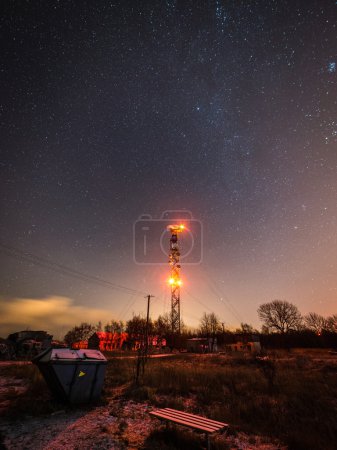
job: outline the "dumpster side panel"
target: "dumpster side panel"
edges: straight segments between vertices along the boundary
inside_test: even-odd
[[[66,397],[68,397],[71,390],[71,387],[74,382],[75,375],[76,369],[76,365],[74,364],[66,364],[58,362],[52,364],[52,369],[54,372],[58,381],[58,382],[62,388]]]
[[[73,381],[70,387],[69,399],[71,403],[79,403],[86,402],[91,400],[91,394],[93,385],[95,382],[96,368],[97,366],[93,364],[78,363],[75,373]]]
[[[94,400],[98,399],[100,397],[102,388],[103,387],[106,369],[106,364],[97,364],[96,367],[97,373],[96,371],[96,376],[95,381],[92,387],[91,399]]]
[[[62,397],[63,399],[64,394],[63,389],[53,371],[53,367],[46,365],[37,363],[37,365],[41,373],[49,388],[56,397]]]

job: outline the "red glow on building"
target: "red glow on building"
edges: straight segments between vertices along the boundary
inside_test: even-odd
[[[106,351],[121,350],[125,348],[126,343],[128,336],[128,334],[124,332],[122,333],[98,332],[95,332],[88,340],[88,348],[93,348],[97,349],[97,348],[101,351]]]

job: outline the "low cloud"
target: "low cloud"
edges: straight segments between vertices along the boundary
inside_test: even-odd
[[[96,323],[100,320],[104,322],[113,317],[111,311],[75,305],[72,299],[65,297],[52,296],[44,298],[36,299],[28,298],[0,299],[0,337],[7,337],[10,333],[27,329],[36,330],[44,330],[54,335],[54,338],[62,338],[66,332],[74,326],[83,322]]]

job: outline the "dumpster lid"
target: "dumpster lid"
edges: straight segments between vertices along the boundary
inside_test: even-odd
[[[102,360],[106,360],[105,356],[99,351],[98,350],[90,349],[86,349],[84,350],[78,350],[77,352],[81,358],[85,359]]]
[[[96,350],[88,349],[82,350],[60,349],[53,349],[49,360],[107,360],[104,356],[100,351]]]
[[[61,348],[59,349],[53,349],[51,352],[49,359],[52,360],[61,360],[59,359],[66,360],[75,360],[82,359],[84,358],[80,356],[76,350],[74,350]]]
[[[49,349],[41,354],[34,358],[33,362],[62,361],[80,361],[78,360],[87,361],[91,361],[95,360],[106,361],[106,359],[100,351],[91,349],[77,350],[62,348],[54,349]]]

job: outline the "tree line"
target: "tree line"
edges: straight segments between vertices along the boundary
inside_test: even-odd
[[[320,334],[325,331],[335,333],[337,332],[337,314],[328,317],[324,317],[314,312],[311,312],[303,317],[297,307],[293,304],[283,300],[274,300],[274,301],[260,305],[257,312],[260,319],[263,323],[262,329],[262,333],[277,332],[283,334],[296,331],[308,330]]]
[[[215,313],[204,313],[200,319],[198,328],[193,329],[181,323],[181,342],[189,338],[199,336],[213,339],[217,338],[219,343],[226,342],[225,336],[232,336],[236,334],[258,334],[269,338],[270,343],[272,340],[271,335],[287,336],[297,334],[304,336],[314,335],[319,336],[330,334],[337,334],[337,314],[328,317],[324,317],[314,312],[302,316],[296,305],[284,300],[275,300],[260,305],[257,311],[258,316],[262,323],[261,332],[248,323],[241,323],[240,327],[230,331]],[[129,346],[132,347],[135,341],[142,339],[146,332],[146,319],[140,315],[134,315],[130,320],[126,321],[111,320],[103,326],[101,322],[95,325],[84,322],[68,331],[63,340],[69,345],[79,341],[86,340],[95,332],[102,331],[113,333],[127,333]],[[165,340],[169,346],[171,335],[171,322],[169,314],[162,314],[156,320],[149,319],[147,336],[155,336],[159,345]],[[286,342],[281,340],[276,338],[274,342]],[[268,342],[266,337],[263,341]]]
[[[102,331],[112,333],[127,333],[129,346],[132,346],[135,341],[140,339],[146,334],[146,326],[148,326],[148,336],[156,336],[159,341],[164,339],[170,334],[171,326],[170,318],[168,314],[161,315],[155,320],[150,319],[147,325],[146,319],[140,315],[135,315],[129,320],[125,322],[123,321],[111,320],[103,326],[101,322],[97,324],[92,324],[84,322],[68,331],[64,337],[64,341],[71,346],[73,343],[85,340],[87,340],[93,333]]]

